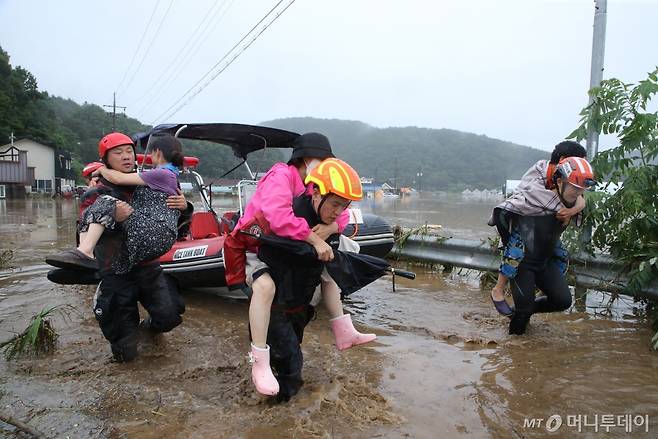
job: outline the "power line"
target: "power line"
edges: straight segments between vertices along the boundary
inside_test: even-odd
[[[205,32],[205,38],[201,34],[199,39],[195,42],[194,46],[181,60],[176,70],[161,88],[160,92],[151,99],[148,104],[143,107],[140,112],[141,113],[153,104],[159,101],[167,92],[167,86],[175,81],[185,69],[187,65],[195,56],[206,41],[213,31],[226,15],[226,14],[233,4],[235,0],[231,0],[223,11],[221,15],[214,23],[212,27],[208,32]],[[210,25],[209,21],[208,25]]]
[[[188,42],[193,44],[189,45],[189,50],[185,51],[187,44],[180,50],[170,65],[170,71],[164,73],[169,73],[167,77],[160,83],[151,87],[149,91],[142,96],[138,101],[147,96],[155,88],[154,92],[138,112],[140,117],[154,103],[159,101],[169,90],[167,87],[176,80],[185,69],[188,63],[194,56],[216,27],[223,19],[227,12],[233,4],[234,0],[227,4],[226,0],[219,7],[212,12],[207,14],[205,19],[210,18],[198,35],[192,35]],[[203,21],[197,29],[201,27],[204,23]],[[165,78],[162,74],[159,79]],[[219,18],[215,19],[221,11]]]
[[[121,80],[116,89],[118,91],[119,91],[123,83],[126,78],[128,73],[133,65],[137,54],[139,51],[150,26],[156,11],[158,8],[160,1],[161,0],[157,0],[157,1],[151,15],[149,20],[147,26],[145,27],[139,42],[130,62],[127,66],[126,71],[125,71]]]
[[[131,106],[139,102],[145,97],[159,84],[162,79],[171,69],[176,63],[180,61],[180,56],[194,38],[201,27],[213,14],[212,12],[219,2],[221,0],[215,0],[215,1],[199,23],[185,43],[169,64],[166,69],[163,69],[159,77],[150,86],[143,94],[131,103]]]
[[[159,24],[148,47],[145,52],[143,57],[137,68],[134,72],[128,83],[125,88],[125,90],[128,90],[134,79],[137,74],[148,56],[152,47],[167,16],[175,0],[171,0],[168,7]]]
[[[190,54],[190,59],[192,59],[207,40],[212,34],[212,32],[221,22],[228,11],[232,6],[235,0],[230,0],[227,6],[224,10],[221,15],[213,25],[211,32],[207,32],[204,37],[200,40],[196,46]]]
[[[280,0],[273,8],[232,47],[220,60],[189,89],[177,100],[152,122],[152,124],[161,119],[170,118],[186,105],[196,96],[208,86],[213,80],[227,68],[272,24],[296,1],[294,0],[288,0],[288,4],[279,12],[256,33],[254,32],[284,1]],[[250,41],[224,65],[205,82],[204,84],[191,94],[190,93],[209,75],[245,40],[255,33]],[[186,101],[177,107],[175,106],[184,99],[189,94],[190,94]]]

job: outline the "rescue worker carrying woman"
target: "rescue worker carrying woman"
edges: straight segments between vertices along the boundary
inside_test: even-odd
[[[555,256],[555,248],[566,226],[556,215],[557,208],[547,209],[544,213],[536,211],[539,207],[563,205],[568,208],[573,207],[586,190],[596,185],[591,165],[586,159],[578,157],[568,157],[560,161],[551,177],[552,189],[547,191],[542,183],[527,186],[523,191],[515,192],[512,197],[494,208],[489,225],[496,226],[508,254],[510,246],[520,249],[516,266],[508,266],[505,274],[509,279],[515,308],[510,315],[509,333],[517,335],[524,334],[531,317],[535,313],[557,312],[568,309],[571,305],[571,293],[563,272],[569,255]],[[542,301],[535,301],[535,288],[540,289],[547,298]],[[529,205],[527,200],[540,200],[535,204]]]

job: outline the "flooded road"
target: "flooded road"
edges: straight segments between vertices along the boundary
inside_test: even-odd
[[[308,325],[303,344],[305,384],[300,393],[286,404],[276,405],[258,396],[251,385],[247,357],[247,303],[185,291],[187,308],[182,325],[171,332],[143,342],[140,359],[127,365],[110,362],[110,351],[90,310],[94,287],[61,286],[48,282],[43,257],[50,251],[69,247],[73,241],[76,201],[29,200],[19,201],[0,200],[0,249],[13,249],[16,269],[0,271],[0,341],[25,328],[31,316],[45,306],[69,305],[52,319],[60,337],[53,356],[8,362],[0,358],[0,410],[36,427],[51,438],[287,438],[291,437],[398,438],[472,437],[481,438],[541,438],[549,436],[545,423],[552,415],[551,428],[559,415],[562,425],[549,437],[656,437],[658,414],[658,357],[648,349],[652,333],[629,299],[615,305],[614,319],[596,314],[602,297],[590,293],[587,308],[545,316],[534,316],[526,336],[507,336],[506,319],[496,313],[474,275],[445,274],[431,267],[413,266],[418,275],[416,281],[398,280],[396,293],[384,278],[352,296],[346,306],[360,330],[377,332],[377,342],[340,352],[334,348],[328,318],[321,305],[317,319]],[[448,235],[478,239],[492,234],[485,223],[492,203],[428,196],[422,199],[388,200],[376,204],[362,203],[362,208],[405,225],[441,224]],[[0,422],[0,437],[19,437],[11,427]],[[219,209],[232,207],[233,199],[217,199]],[[651,423],[646,433],[645,415]]]

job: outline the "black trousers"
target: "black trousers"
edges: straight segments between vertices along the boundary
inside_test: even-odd
[[[287,401],[298,392],[303,384],[302,374],[303,360],[301,345],[305,327],[315,314],[314,308],[310,305],[304,305],[291,309],[284,309],[280,307],[272,307],[267,337],[267,342],[270,346],[270,361],[281,390],[276,398],[280,401]]]
[[[139,320],[138,301],[148,312],[150,317],[149,330],[156,332],[167,332],[179,325],[182,321],[181,314],[185,311],[184,303],[174,283],[165,276],[159,264],[150,264],[135,267],[129,272],[123,275],[107,274],[103,276],[94,305],[94,313],[104,336],[110,342],[113,353],[118,361],[129,361],[137,356],[137,331]]]
[[[556,261],[551,259],[544,270],[535,271],[521,264],[516,277],[510,279],[510,284],[515,306],[515,313],[510,322],[509,333],[519,335],[524,333],[533,313],[542,313],[563,311],[569,308],[572,302],[571,292],[565,278],[563,277]],[[547,301],[535,302],[534,288],[539,288],[547,297]]]

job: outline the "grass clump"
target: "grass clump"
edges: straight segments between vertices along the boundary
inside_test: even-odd
[[[12,338],[4,342],[0,343],[0,349],[8,361],[22,356],[47,354],[53,352],[58,335],[49,318],[59,306],[54,306],[49,308],[43,308],[40,312],[33,316],[30,323],[26,329]]]

